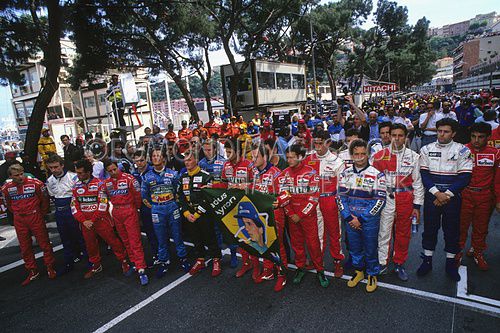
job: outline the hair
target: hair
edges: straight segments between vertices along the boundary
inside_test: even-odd
[[[282,127],[279,132],[279,136],[284,137],[288,137],[290,134],[290,128],[286,126],[284,127]]]
[[[323,130],[319,130],[321,131],[316,131],[313,136],[315,138],[322,139],[326,141],[327,140],[331,139],[330,135],[327,131]]]
[[[78,169],[83,168],[85,172],[91,172],[93,171],[93,167],[90,161],[89,161],[85,159],[78,160],[80,161],[75,162],[75,169]]]
[[[134,159],[136,157],[142,157],[146,158],[147,156],[147,152],[145,150],[139,149],[140,150],[136,150],[133,154]]]
[[[306,157],[306,149],[301,145],[297,144],[293,144],[293,145],[288,147],[287,149],[287,153],[294,153],[298,156]]]
[[[483,119],[486,121],[492,121],[496,119],[497,115],[496,116],[496,111],[491,109],[489,109],[485,111],[483,115]]]
[[[475,123],[471,126],[470,131],[470,133],[476,132],[480,133],[485,134],[488,136],[490,136],[492,132],[492,128],[490,124],[483,122],[478,122],[480,123]]]
[[[353,155],[354,149],[359,147],[363,147],[366,149],[367,149],[367,145],[366,141],[365,141],[361,139],[357,139],[352,141],[349,147],[349,154],[352,155]]]
[[[347,137],[356,136],[359,138],[360,135],[358,130],[354,128],[351,128],[346,131],[345,130],[345,135],[346,139]]]
[[[197,149],[193,149],[191,148],[187,150],[184,153],[185,158],[192,157],[198,162],[200,160],[199,157],[199,151]]]
[[[453,119],[449,118],[444,118],[436,122],[436,129],[443,126],[450,126],[452,130],[452,132],[457,132],[457,131],[459,127],[459,123]]]
[[[110,159],[105,159],[103,162],[105,170],[106,168],[114,164],[116,166],[118,166],[117,162],[114,161]]]
[[[59,163],[60,165],[64,165],[64,159],[60,156],[56,154],[50,154],[45,163],[47,164],[50,163]]]
[[[21,164],[17,164],[17,163],[10,166],[9,166],[8,170],[8,174],[9,176],[15,171],[20,172],[24,172],[24,168]]]
[[[65,134],[64,134],[60,136],[60,140],[62,141],[67,138],[69,141],[69,136]]]
[[[267,138],[269,139],[264,140],[263,144],[268,146],[271,147],[272,150],[274,150],[275,146],[277,149],[276,144],[276,140],[275,140],[271,138]]]
[[[408,133],[408,130],[406,126],[402,124],[398,123],[397,123],[390,125],[390,131],[392,132],[393,130],[400,129],[404,131],[405,137]],[[380,130],[380,127],[379,128]]]
[[[382,128],[388,127],[390,128],[392,127],[392,123],[388,121],[387,122],[383,122],[379,124],[378,129],[380,134]]]
[[[265,145],[269,144],[265,142],[269,141],[265,139],[264,144],[252,144],[252,150],[258,150],[259,154],[263,155],[261,156],[265,156],[269,157],[270,156],[272,152],[265,148]],[[270,145],[271,149],[273,148],[273,145]],[[272,138],[271,141],[273,141]]]

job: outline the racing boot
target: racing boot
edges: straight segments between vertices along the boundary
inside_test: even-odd
[[[274,287],[274,291],[276,292],[280,292],[285,286],[287,281],[286,276],[282,268],[280,267],[279,266],[278,271],[277,280]]]
[[[220,264],[221,259],[219,258],[215,258],[213,259],[213,263],[212,274],[211,272],[212,277],[216,277],[220,275],[221,273],[221,262]]]
[[[454,281],[460,281],[460,276],[458,272],[458,268],[455,261],[455,258],[446,258],[446,263],[445,270],[448,277]]]
[[[193,276],[197,274],[203,269],[205,268],[205,260],[202,258],[198,258],[195,263],[192,267],[189,272],[189,274]]]
[[[317,276],[319,280],[320,284],[323,288],[327,288],[329,285],[329,281],[326,277],[323,271],[319,271],[321,272],[317,272]]]
[[[48,267],[47,265],[47,274],[49,279],[55,279],[57,275],[57,273],[55,269],[54,270],[53,266],[49,265]]]
[[[242,266],[236,273],[236,277],[239,278],[243,276],[249,271],[253,268],[252,265],[251,261],[245,261]]]
[[[147,285],[149,283],[149,279],[147,275],[146,274],[144,269],[140,269],[138,272],[140,281],[140,284],[143,286]]]
[[[396,272],[398,277],[401,281],[408,281],[409,277],[407,273],[406,272],[405,268],[402,265],[396,264],[395,263],[394,272]]]
[[[359,282],[363,280],[364,278],[364,273],[363,271],[355,270],[355,275],[347,282],[347,286],[350,288],[353,288],[357,286]]]
[[[334,277],[338,278],[342,278],[342,277],[344,273],[344,269],[343,269],[341,260],[334,260]]]
[[[295,275],[293,279],[293,284],[300,284],[302,281],[305,275],[305,273],[304,269],[300,268],[297,268]]]
[[[488,264],[485,260],[482,252],[476,251],[475,251],[473,255],[473,258],[476,264],[481,271],[486,271],[489,269],[489,265]]]
[[[273,280],[274,278],[274,272],[272,268],[264,268],[263,272],[253,281],[258,284],[264,282],[264,281]]]
[[[258,279],[261,273],[260,271],[260,267],[259,258],[257,257],[251,257],[252,266],[253,266],[252,274],[252,278],[254,282]]]
[[[230,250],[231,256],[230,267],[232,268],[236,268],[238,265],[237,250],[232,248]]]
[[[377,278],[376,276],[368,275],[368,281],[366,287],[366,291],[370,293],[376,290],[377,288]]]
[[[423,260],[422,264],[420,266],[417,271],[417,275],[420,276],[424,276],[428,274],[432,269],[432,256],[426,256],[423,254],[421,254],[421,257]]]
[[[159,279],[163,278],[166,274],[168,271],[168,262],[160,262],[157,269],[156,276]]]
[[[134,268],[128,264],[129,263],[125,260],[123,260],[122,263],[122,271],[124,275],[128,277],[131,276],[134,272]]]
[[[188,258],[180,258],[180,263],[182,268],[186,273],[190,272],[192,266],[191,265],[187,259]]]
[[[472,247],[466,252],[466,256],[469,257],[473,257],[474,255],[474,248]]]
[[[98,273],[102,272],[102,265],[100,264],[98,265],[93,265],[84,275],[84,279],[89,279],[96,275]]]
[[[27,285],[39,277],[40,274],[39,273],[37,269],[31,269],[28,271],[28,275],[26,278],[21,284],[22,286],[26,286]]]

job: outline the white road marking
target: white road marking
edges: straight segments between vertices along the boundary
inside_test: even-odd
[[[490,305],[500,308],[500,301],[493,299],[475,295],[468,293],[467,284],[467,267],[462,265],[459,269],[459,272],[462,278],[458,283],[457,288],[457,297]]]
[[[383,288],[400,292],[427,299],[436,301],[447,302],[453,304],[461,305],[475,310],[481,312],[485,312],[496,316],[500,316],[500,307],[491,306],[483,304],[478,303],[473,301],[464,300],[456,297],[447,296],[430,292],[420,290],[382,282],[377,282],[377,286]],[[343,275],[342,278],[344,280],[349,280],[353,277],[348,275]],[[331,272],[325,271],[325,275],[332,277],[335,275]],[[289,264],[288,267],[296,269],[296,265]],[[361,282],[366,284],[368,280],[364,279]],[[310,272],[315,272],[315,270],[311,270]]]
[[[20,266],[24,264],[24,260],[21,259],[17,261],[4,266],[0,267],[0,273],[2,273],[13,268]],[[53,247],[53,252],[55,252],[62,249],[63,247],[62,245],[58,245],[58,246]],[[35,254],[35,258],[37,259],[43,256],[43,252],[39,252]]]
[[[143,308],[149,304],[162,296],[169,291],[173,289],[192,277],[188,272],[182,276],[158,291],[141,302],[126,311],[117,317],[107,323],[101,327],[94,331],[94,333],[102,333],[107,331],[136,312]],[[227,249],[222,251],[222,255],[230,254],[229,250]],[[207,265],[212,259],[206,261]]]

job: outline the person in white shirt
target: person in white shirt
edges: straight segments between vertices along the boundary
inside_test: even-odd
[[[105,179],[106,177],[106,171],[105,171],[103,162],[99,161],[94,158],[94,154],[90,150],[86,150],[84,153],[84,158],[88,160],[92,164],[93,168],[92,176],[95,178],[101,179]]]

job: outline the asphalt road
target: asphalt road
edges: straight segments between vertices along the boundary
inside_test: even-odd
[[[415,272],[420,262],[420,233],[413,237],[407,266],[411,279],[404,284],[391,274],[380,278],[380,286],[374,294],[366,294],[364,284],[352,289],[347,288],[345,279],[331,279],[331,286],[326,290],[321,288],[314,274],[308,274],[300,286],[288,284],[280,294],[272,290],[274,282],[267,282],[257,286],[248,275],[240,279],[234,277],[235,269],[229,268],[229,257],[225,255],[222,276],[211,278],[209,268],[194,278],[186,274],[174,262],[167,276],[159,281],[150,270],[150,285],[141,287],[136,276],[126,277],[121,274],[119,265],[112,255],[103,255],[104,272],[90,280],[84,280],[85,263],[78,263],[74,271],[53,281],[44,276],[26,287],[19,286],[26,274],[21,264],[9,269],[20,257],[16,239],[0,243],[0,321],[6,332],[74,332],[110,331],[115,332],[179,332],[233,332],[278,331],[301,332],[307,331],[332,332],[389,330],[395,332],[497,332],[500,325],[500,217],[496,212],[491,222],[488,240],[490,247],[487,254],[492,270],[480,273],[469,258],[465,259],[462,277],[466,274],[467,284],[458,285],[447,279],[444,272],[444,253],[436,251],[433,271],[424,278],[417,278]],[[50,222],[49,229],[54,247],[60,243],[54,224]],[[12,227],[1,226],[0,235],[12,238]],[[57,261],[62,262],[62,250],[56,252]],[[331,269],[331,261],[327,259],[327,269]],[[42,259],[37,261],[42,268]],[[470,294],[460,293],[462,289]]]

